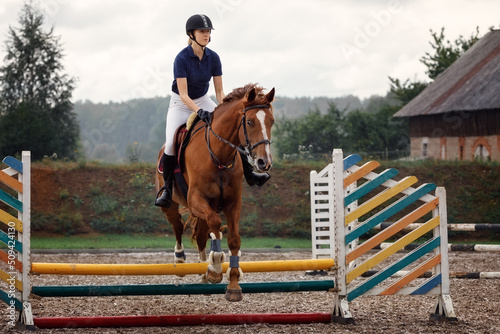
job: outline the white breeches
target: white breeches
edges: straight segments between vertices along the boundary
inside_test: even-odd
[[[172,92],[172,94],[166,120],[166,133],[165,154],[175,156],[174,141],[175,132],[178,127],[185,123],[193,111],[183,103],[179,95]],[[216,105],[207,94],[199,98],[193,100],[199,108],[211,112],[215,109]]]

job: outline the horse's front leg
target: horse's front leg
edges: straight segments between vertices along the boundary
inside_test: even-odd
[[[236,201],[235,205],[224,212],[227,218],[229,255],[229,267],[227,271],[227,278],[229,281],[225,295],[226,300],[234,302],[241,301],[243,297],[241,288],[238,282],[243,277],[243,273],[239,266],[239,262],[241,255],[240,246],[241,248],[241,239],[239,233],[239,222],[241,207],[241,201]]]
[[[202,220],[206,221],[208,228],[208,232],[211,238],[209,255],[208,259],[209,263],[205,277],[211,283],[220,283],[223,277],[222,268],[222,264],[225,260],[225,256],[222,250],[221,244],[222,234],[220,231],[221,227],[221,220],[219,215],[211,209],[206,199],[205,199],[197,192],[193,192],[193,193],[189,200],[189,204],[192,215]],[[204,254],[204,249],[202,245],[198,244],[200,255],[202,258],[202,251]]]
[[[211,243],[208,261],[209,263],[207,269],[206,278],[209,282],[214,283],[220,283],[223,277],[222,264],[225,260],[225,255],[221,247],[222,232],[211,232],[210,235],[211,239]]]

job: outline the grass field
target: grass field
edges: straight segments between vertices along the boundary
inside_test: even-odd
[[[155,249],[174,248],[175,242],[174,236],[142,235],[128,235],[111,234],[88,237],[90,236],[48,237],[31,237],[31,245],[32,249]],[[242,241],[242,249],[259,248],[274,248],[278,246],[281,248],[311,248],[311,240],[307,239],[277,238],[244,238]],[[188,238],[184,238],[183,243],[185,248],[190,249],[197,248]],[[227,245],[227,239],[222,240],[223,248]]]
[[[66,237],[62,236],[52,237],[31,237],[31,249],[168,249],[173,248],[175,244],[175,240],[174,236],[145,235],[131,235],[109,234],[108,235],[88,236],[70,236]],[[242,238],[242,249],[269,249],[273,248],[292,249],[311,249],[311,240],[307,239],[287,238],[261,238],[251,237],[249,238]],[[450,241],[450,243],[457,244],[469,244],[473,243],[488,244],[499,244],[498,239],[497,241],[487,240],[482,240],[479,242],[465,240],[467,241]],[[192,243],[189,238],[184,237],[183,242],[185,249],[196,249],[196,245]],[[227,248],[226,238],[222,240],[223,248]],[[207,243],[207,250],[209,247],[209,243]],[[2,244],[2,248],[7,248]],[[423,242],[421,240],[416,242]]]

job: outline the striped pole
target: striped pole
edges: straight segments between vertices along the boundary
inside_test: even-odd
[[[452,278],[475,279],[496,279],[500,278],[500,272],[450,272],[449,277]],[[380,272],[377,270],[370,270],[363,273],[361,277],[370,277],[375,275]],[[390,277],[402,277],[408,275],[411,271],[399,271],[394,274]],[[427,271],[418,276],[418,278],[429,278],[433,276],[433,272]]]
[[[500,224],[448,224],[447,227],[449,231],[473,232],[478,231],[485,231],[500,232]],[[378,230],[388,228],[395,223],[389,222],[383,222],[373,228]],[[403,231],[413,230],[419,227],[421,224],[417,223],[413,223],[403,228]]]
[[[460,251],[489,252],[500,252],[500,245],[486,244],[448,244],[448,251]],[[422,244],[415,243],[411,243],[400,249],[403,250],[410,251],[417,248]],[[385,249],[391,247],[394,243],[382,243],[377,246],[372,249]]]
[[[500,272],[451,272],[450,274],[450,278],[456,278],[475,279],[496,279],[500,278]]]

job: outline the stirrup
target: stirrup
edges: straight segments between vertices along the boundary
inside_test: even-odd
[[[159,191],[156,196],[155,202],[155,206],[170,208],[170,207],[172,204],[172,193],[168,198],[168,191],[167,186],[163,186]],[[159,201],[164,195],[167,197],[166,200],[168,202],[164,203],[163,203]],[[162,192],[163,190],[163,194]],[[161,196],[160,194],[161,192]]]

